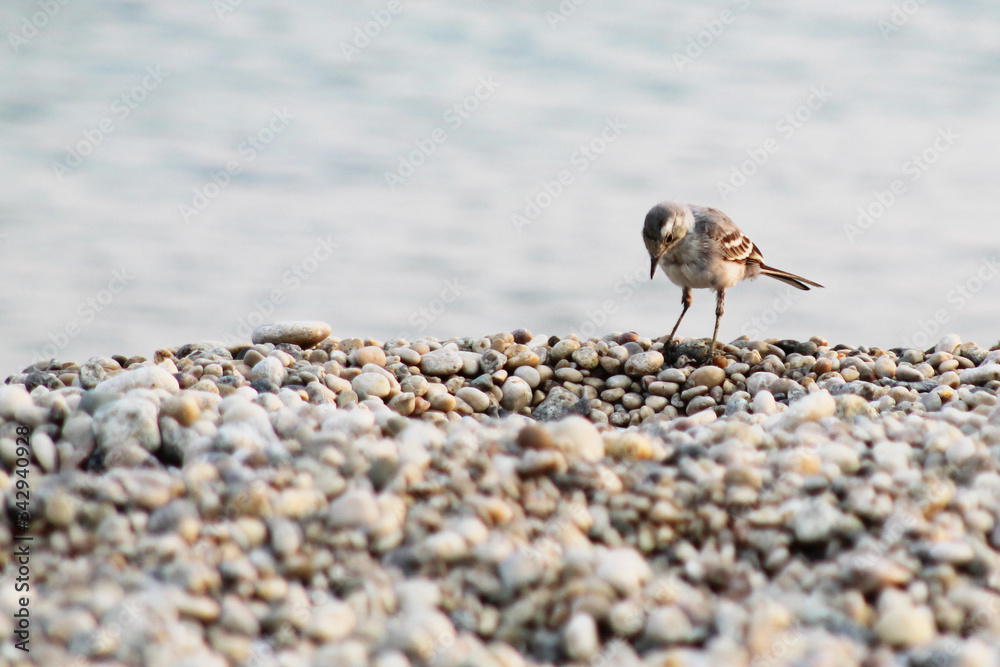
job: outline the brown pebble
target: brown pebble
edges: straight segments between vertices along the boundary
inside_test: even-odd
[[[544,429],[535,425],[527,425],[520,430],[517,436],[517,444],[524,449],[550,449],[555,447],[554,442],[550,434]]]
[[[818,377],[833,370],[833,362],[828,358],[824,357],[820,357],[815,363],[812,368],[812,372],[816,373]]]
[[[196,399],[190,394],[181,394],[172,396],[163,401],[161,405],[161,411],[177,420],[182,426],[186,427],[190,426],[198,419],[201,414],[201,409]]]
[[[533,338],[533,336],[529,330],[522,328],[517,328],[512,333],[515,343],[520,344],[526,344],[530,342]]]
[[[638,341],[639,337],[636,332],[629,332],[621,334],[616,341],[619,345],[623,345],[629,342],[634,342]]]

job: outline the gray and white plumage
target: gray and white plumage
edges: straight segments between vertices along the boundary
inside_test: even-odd
[[[643,231],[643,239],[651,259],[651,279],[658,265],[673,283],[683,288],[682,297],[683,310],[670,336],[671,341],[691,302],[690,289],[714,289],[717,293],[716,326],[712,341],[713,352],[723,308],[725,290],[744,280],[766,275],[803,290],[822,286],[808,279],[765,265],[759,248],[722,212],[713,208],[681,204],[673,201],[665,201],[652,208],[646,216]]]

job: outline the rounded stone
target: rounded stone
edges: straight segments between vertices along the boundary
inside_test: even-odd
[[[687,382],[688,386],[704,386],[710,389],[715,387],[721,385],[726,378],[726,374],[724,370],[717,366],[712,365],[708,366],[704,366],[693,371],[688,378]]]
[[[387,406],[403,416],[408,416],[412,414],[416,407],[416,396],[414,393],[405,391],[398,394],[388,401]]]
[[[456,397],[461,399],[467,403],[475,412],[484,412],[489,408],[490,402],[490,398],[482,391],[470,386],[465,386],[456,391]]]
[[[896,363],[889,355],[885,354],[878,357],[875,362],[875,373],[878,378],[894,378],[896,373]]]
[[[590,413],[590,405],[588,400],[580,397],[560,386],[554,386],[542,402],[535,406],[532,411],[532,416],[541,421],[557,421],[571,414],[583,415]]]
[[[347,527],[357,527],[361,528],[373,526],[379,517],[379,506],[374,494],[366,488],[355,488],[346,491],[338,497],[330,504],[328,512],[328,521],[331,526],[336,528]]]
[[[652,575],[652,571],[646,559],[641,556],[635,549],[626,547],[609,550],[599,557],[595,573],[597,577],[604,580],[625,597],[635,596]]]
[[[381,374],[373,372],[367,372],[356,376],[352,381],[352,388],[358,396],[360,400],[364,400],[370,396],[376,396],[380,398],[385,398],[391,393],[391,386],[389,380]]]
[[[201,414],[201,408],[194,396],[186,392],[168,398],[161,403],[161,412],[176,419],[180,426],[189,427],[198,419]]]
[[[936,635],[936,624],[932,611],[924,605],[914,605],[905,594],[889,589],[880,600],[880,614],[873,628],[875,634],[883,643],[896,647],[912,647],[927,643]]]
[[[514,376],[522,379],[533,389],[537,388],[541,382],[541,376],[539,371],[535,367],[529,366],[521,366],[514,371]]]
[[[652,375],[659,372],[664,362],[664,357],[660,352],[655,351],[636,353],[629,357],[625,364],[625,372],[629,375]]]
[[[571,617],[564,630],[564,644],[566,653],[571,659],[584,662],[588,661],[597,654],[599,647],[599,640],[596,621],[588,612],[577,612]]]
[[[153,403],[144,399],[127,397],[107,404],[98,409],[94,416],[94,429],[97,445],[106,451],[122,448],[132,444],[138,445],[150,452],[156,451],[161,446],[157,409]]]
[[[52,439],[47,433],[40,431],[36,431],[30,436],[31,450],[35,460],[44,472],[50,473],[55,471],[57,462],[57,454],[55,445]]]
[[[382,348],[375,346],[366,346],[354,350],[350,356],[351,361],[354,366],[362,367],[366,364],[374,364],[383,368],[386,364],[386,354]]]
[[[319,321],[288,321],[264,325],[256,328],[252,334],[252,343],[257,344],[263,344],[270,343],[276,345],[283,343],[295,345],[303,349],[311,348],[329,337],[331,330],[330,325]]]
[[[357,621],[356,615],[351,605],[337,600],[333,600],[311,610],[305,629],[306,635],[322,643],[336,642],[344,639],[352,633]]]
[[[501,405],[503,408],[512,412],[519,412],[531,404],[533,394],[531,386],[521,378],[516,376],[509,376],[504,382],[501,388],[502,394]]]
[[[453,375],[463,369],[464,365],[464,360],[456,351],[442,348],[426,354],[422,355],[420,363],[421,372],[426,375],[437,376],[444,376]]]
[[[178,392],[180,387],[176,378],[167,371],[159,367],[153,366],[147,366],[123,372],[100,383],[95,389],[101,392],[119,392],[124,393],[134,389],[164,389],[172,393]]]
[[[60,489],[45,499],[45,517],[53,526],[60,527],[67,527],[75,520],[77,508],[80,503],[78,499],[71,496],[65,491]]]
[[[533,337],[530,331],[524,328],[519,328],[511,332],[515,343],[518,344],[527,344],[531,341]]]
[[[598,461],[605,456],[605,445],[603,439],[592,422],[580,416],[573,415],[551,424],[546,427],[556,446],[568,455],[579,457],[587,461]]]
[[[580,344],[578,341],[571,339],[562,339],[553,346],[550,351],[549,356],[550,359],[557,362],[570,356],[576,351],[580,349]]]
[[[571,356],[573,360],[579,367],[587,370],[591,370],[597,367],[600,362],[599,354],[596,349],[588,345],[580,348],[573,352]]]
[[[481,356],[479,363],[483,373],[492,374],[503,368],[506,364],[508,360],[506,356],[502,353],[492,349],[487,349]]]
[[[262,360],[252,368],[250,378],[252,380],[266,380],[280,387],[288,375],[287,371],[279,359],[273,356],[269,356]]]
[[[92,358],[81,366],[79,374],[80,385],[85,389],[92,389],[107,378],[107,373],[103,366]]]
[[[753,398],[752,403],[752,409],[755,414],[769,415],[774,413],[777,408],[776,401],[772,393],[766,390],[759,390]]]

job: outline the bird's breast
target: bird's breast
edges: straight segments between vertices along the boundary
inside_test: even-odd
[[[695,289],[708,288],[717,290],[729,288],[744,279],[747,267],[741,263],[726,261],[702,252],[694,245],[681,244],[661,258],[660,265],[670,281],[679,286]]]

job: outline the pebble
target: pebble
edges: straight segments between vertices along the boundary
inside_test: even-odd
[[[501,388],[502,392],[501,407],[511,412],[520,412],[531,404],[532,396],[532,387],[524,380],[517,376],[510,376],[504,382]]]
[[[456,397],[460,398],[466,402],[475,412],[484,412],[490,407],[490,398],[482,391],[473,387],[466,386],[459,389],[456,393]]]
[[[182,427],[190,427],[200,416],[202,412],[202,408],[197,399],[193,394],[185,391],[179,394],[171,396],[162,402],[160,407],[161,413],[173,417]]]
[[[588,370],[596,369],[600,362],[600,358],[597,351],[594,347],[586,346],[580,348],[573,352],[571,356],[574,362],[581,368]]]
[[[760,390],[753,396],[752,409],[754,414],[770,415],[777,411],[777,405],[773,394],[767,390]]]
[[[180,389],[177,380],[167,371],[159,367],[151,366],[126,371],[105,380],[96,385],[95,390],[103,392],[115,392],[124,393],[134,389],[162,389],[174,394]]]
[[[989,364],[983,366],[967,369],[958,373],[958,377],[960,384],[964,384],[978,386],[983,386],[992,381],[1000,380],[1000,364]]]
[[[664,362],[664,357],[660,352],[654,351],[633,354],[625,363],[625,372],[629,375],[649,375],[656,374],[660,369]]]
[[[330,643],[344,640],[352,634],[357,624],[357,617],[352,607],[348,604],[338,600],[333,600],[312,609],[304,629],[305,635],[321,643]]]
[[[873,631],[879,640],[890,646],[907,648],[923,645],[930,641],[936,635],[936,626],[934,617],[930,609],[922,605],[914,605],[906,594],[892,589],[887,589],[879,599],[879,615],[873,627]]]
[[[697,362],[698,345],[667,346],[629,332],[584,341],[519,333],[394,343],[325,337],[309,350],[285,342],[226,348],[212,344],[157,350],[152,363],[140,357],[95,358],[82,365],[58,362],[12,376],[0,388],[0,482],[13,490],[18,426],[29,430],[35,604],[31,612],[46,640],[40,660],[60,665],[84,657],[96,662],[139,664],[151,653],[165,664],[241,664],[273,657],[282,664],[526,666],[536,664],[739,664],[763,660],[824,664],[992,664],[1000,653],[1000,624],[995,617],[996,496],[1000,491],[1000,464],[990,454],[1000,441],[1000,354],[954,338],[937,351],[832,347],[825,341],[733,341],[707,366]],[[101,629],[115,628],[99,646],[92,639]]]
[[[386,364],[386,353],[381,347],[369,345],[355,350],[350,354],[350,359],[353,366],[362,367],[367,364],[373,364],[384,368]],[[415,361],[419,362],[419,356],[418,354]]]
[[[92,389],[96,387],[107,378],[107,372],[101,364],[95,359],[92,359],[82,365],[80,369],[79,376],[80,385],[85,389]]]
[[[792,403],[785,411],[775,416],[782,423],[790,427],[803,422],[817,421],[825,417],[833,416],[836,411],[836,402],[831,394],[826,390],[821,390],[805,396]]]
[[[578,457],[586,461],[598,461],[604,457],[605,453],[604,441],[597,429],[591,421],[579,416],[569,416],[549,425],[547,430],[551,436],[555,446],[573,458]]]
[[[521,366],[515,370],[513,376],[524,380],[532,390],[536,388],[541,384],[541,375],[536,368],[529,366]]]
[[[572,414],[578,414],[582,415],[589,414],[590,408],[588,401],[559,386],[552,389],[544,400],[532,410],[532,416],[539,421],[556,421],[564,418]]]
[[[360,400],[364,400],[370,396],[375,396],[382,398],[388,397],[392,389],[388,379],[380,374],[372,372],[363,372],[351,381],[352,388]]]
[[[436,376],[444,376],[453,375],[463,369],[464,365],[464,360],[456,351],[447,349],[442,349],[422,355],[420,363],[421,372],[427,375]]]
[[[583,661],[589,661],[597,654],[600,647],[596,621],[591,615],[585,612],[577,612],[570,619],[566,625],[564,632],[564,640],[566,653],[572,660]]]
[[[127,397],[104,405],[94,413],[94,432],[97,445],[106,452],[125,448],[134,443],[150,453],[159,449],[161,442],[157,418],[157,407],[151,402],[141,398],[131,398]]]
[[[57,454],[55,445],[52,439],[47,433],[41,431],[37,431],[31,434],[30,441],[30,446],[33,457],[43,471],[47,473],[55,472],[57,468]]]
[[[652,575],[652,571],[647,561],[638,552],[631,548],[620,548],[609,550],[599,557],[594,575],[607,582],[624,597],[635,596]]]
[[[576,351],[580,349],[580,344],[577,340],[569,339],[562,339],[555,344],[551,349],[549,357],[555,362],[557,362],[571,356]]]
[[[259,379],[265,380],[274,384],[275,386],[280,387],[288,375],[284,366],[278,358],[273,356],[269,356],[257,363],[251,370],[250,378],[254,380]]]
[[[379,518],[379,507],[374,495],[371,491],[363,488],[355,488],[344,492],[330,504],[328,512],[328,524],[334,528],[351,527],[362,528],[370,526]]]
[[[725,370],[717,366],[703,366],[693,371],[687,379],[687,385],[692,387],[697,386],[706,387],[710,389],[715,387],[721,385],[726,378]]]
[[[331,328],[327,323],[316,321],[288,321],[259,326],[252,333],[252,343],[257,344],[288,344],[295,345],[303,349],[312,348],[330,336]]]

